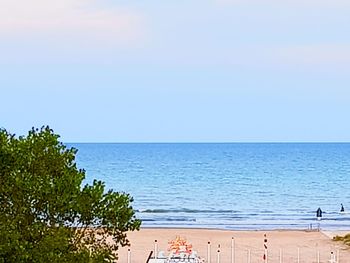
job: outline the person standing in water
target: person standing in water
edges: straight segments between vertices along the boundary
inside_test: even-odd
[[[341,204],[341,207],[340,212],[345,212],[345,210],[343,206],[343,204]]]
[[[320,221],[322,217],[322,211],[320,207],[319,207],[316,212],[317,221],[318,219]]]

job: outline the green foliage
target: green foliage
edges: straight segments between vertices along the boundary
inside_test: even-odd
[[[350,233],[348,234],[347,234],[344,236],[338,236],[338,235],[334,237],[333,238],[334,241],[343,241],[345,244],[350,246]]]
[[[129,245],[125,232],[139,229],[141,222],[135,218],[134,211],[131,205],[132,198],[127,194],[110,191],[106,192],[104,183],[100,181],[94,181],[92,185],[81,186],[85,176],[85,171],[77,168],[75,161],[76,149],[69,149],[59,141],[59,137],[48,126],[40,129],[32,129],[27,135],[18,138],[4,130],[0,130],[0,262],[107,262],[114,262],[117,258],[117,250],[119,246]]]

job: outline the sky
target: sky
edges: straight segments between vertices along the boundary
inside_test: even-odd
[[[58,1],[36,0],[0,0],[0,127],[18,135],[23,135],[32,127],[49,126],[67,142],[350,142],[350,1],[346,0],[200,0],[153,1],[93,0],[62,0]]]

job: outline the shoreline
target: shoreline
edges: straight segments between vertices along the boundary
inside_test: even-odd
[[[322,232],[323,230],[318,231],[317,229],[310,230],[304,229],[296,229],[292,228],[290,229],[286,228],[276,229],[230,229],[220,228],[196,227],[191,226],[189,227],[161,227],[153,226],[147,227],[141,226],[140,230],[144,230],[148,229],[153,230],[197,230],[220,231],[241,232],[270,232],[277,231],[281,232],[286,231],[294,231],[299,232],[297,231],[304,232]],[[339,230],[340,232],[344,231],[348,231],[350,234],[350,229],[348,230]],[[331,232],[336,232],[338,231],[328,230]],[[324,231],[329,231],[327,230],[326,230]]]
[[[233,230],[229,229],[213,228],[207,228],[179,227],[142,227],[141,225],[140,231],[145,230],[156,230],[154,231],[162,230],[166,231],[167,230],[184,230],[182,231],[191,230],[198,231],[202,230],[206,231],[227,232],[277,232],[301,232],[310,233],[314,232],[321,233],[331,239],[336,236],[338,235],[343,236],[347,234],[350,234],[350,228],[349,230],[343,229],[335,230],[319,229],[321,230],[314,229],[310,230],[304,229],[271,229],[267,230],[261,229],[250,229],[252,230],[247,229],[247,230],[242,229]],[[350,246],[349,249],[350,251]]]
[[[350,233],[350,228],[341,228],[337,229],[333,228],[324,228],[322,227],[318,228],[316,227],[311,229],[306,227],[304,228],[260,228],[262,229],[256,228],[234,228],[206,227],[196,227],[192,225],[193,226],[142,226],[141,224],[141,229],[165,229],[163,230],[170,229],[178,229],[183,230],[181,229],[198,230],[207,230],[228,231],[233,231],[237,232],[246,231],[295,231],[316,232],[345,232]]]

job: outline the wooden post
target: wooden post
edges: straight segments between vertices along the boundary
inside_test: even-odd
[[[336,256],[332,250],[330,254],[330,258],[329,262],[332,263],[337,263],[336,258]]]
[[[250,263],[251,263],[251,251],[252,250],[248,249],[248,258],[247,262]]]
[[[131,252],[129,247],[127,254],[127,263],[131,263]]]
[[[298,248],[297,251],[297,263],[300,263],[300,248]]]
[[[317,263],[320,263],[320,251],[317,251]]]
[[[268,258],[267,243],[267,237],[265,233],[264,236],[264,253],[263,257],[264,263],[268,263]]]
[[[210,242],[208,242],[207,251],[207,262],[210,263],[211,263],[211,246]]]
[[[157,240],[155,240],[154,247],[154,254],[155,252],[154,258],[157,259],[158,255],[158,245]]]
[[[282,263],[283,263],[283,258],[282,249],[280,249],[279,253],[280,251],[279,256],[279,262]]]
[[[218,246],[217,255],[217,263],[220,263],[220,245]]]
[[[234,237],[232,237],[231,242],[231,263],[235,263],[235,241]]]
[[[337,251],[337,255],[336,260],[337,263],[340,263],[340,257],[339,259],[340,254],[338,249]]]

